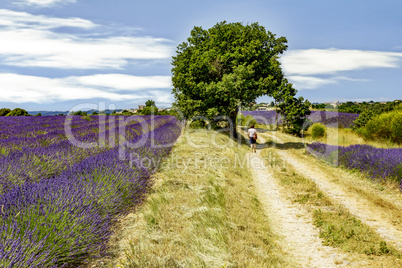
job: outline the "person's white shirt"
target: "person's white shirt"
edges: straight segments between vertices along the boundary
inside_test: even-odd
[[[254,137],[255,132],[256,134],[256,129],[252,128],[248,130],[249,137]]]

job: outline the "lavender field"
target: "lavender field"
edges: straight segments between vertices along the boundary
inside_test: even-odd
[[[360,115],[356,114],[344,113],[324,111],[312,111],[308,118],[310,120],[314,123],[319,122],[325,125],[330,126],[336,126],[340,127],[349,128],[353,125],[353,121]],[[251,115],[256,119],[257,123],[264,124],[276,124],[276,111],[242,111],[243,116]],[[279,125],[282,121],[281,115],[278,115],[278,119]]]
[[[317,142],[307,145],[307,151],[311,154],[318,158],[326,161],[333,165],[339,165],[349,169],[362,171],[367,174],[372,178],[376,180],[396,180],[400,185],[402,190],[402,148],[393,148],[391,149],[377,148],[367,145],[354,145],[345,147],[339,146],[329,145]]]
[[[167,155],[181,132],[181,124],[172,116],[138,116],[129,118],[109,116],[94,116],[83,118],[79,116],[50,116],[48,117],[0,117],[0,209],[0,267],[47,267],[76,266],[90,257],[96,257],[104,249],[111,234],[111,228],[117,219],[142,201],[151,184],[150,175],[156,171],[161,159]]]

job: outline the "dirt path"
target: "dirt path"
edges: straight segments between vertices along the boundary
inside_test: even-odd
[[[346,261],[347,255],[333,248],[327,246],[323,246],[319,234],[319,230],[312,224],[312,220],[308,213],[298,206],[287,200],[281,193],[287,190],[283,188],[273,174],[264,164],[258,150],[257,154],[250,154],[250,163],[253,163],[252,170],[258,192],[259,198],[263,204],[265,204],[264,208],[266,213],[272,222],[272,226],[279,236],[283,238],[283,245],[286,251],[293,255],[297,263],[303,267],[337,267],[349,265],[349,261]]]
[[[320,189],[331,199],[343,206],[353,215],[372,228],[388,243],[392,244],[397,249],[401,251],[402,249],[402,230],[393,225],[378,212],[380,211],[373,211],[369,201],[365,198],[361,198],[358,194],[347,192],[338,184],[334,183],[340,178],[323,171],[314,161],[302,159],[297,157],[288,150],[276,150],[276,153],[299,173],[305,177],[315,182]],[[279,143],[284,143],[284,140],[277,136],[278,135],[266,134]],[[339,173],[339,176],[347,176],[347,175]]]

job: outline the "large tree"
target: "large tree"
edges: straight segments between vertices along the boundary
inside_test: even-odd
[[[287,41],[285,37],[276,38],[275,34],[271,33],[257,23],[246,25],[239,23],[233,23],[221,22],[206,31],[200,27],[194,27],[189,38],[177,47],[176,55],[172,61],[172,73],[173,91],[176,101],[175,105],[181,110],[186,118],[190,118],[194,116],[203,115],[211,119],[215,116],[219,115],[228,116],[235,125],[239,105],[248,105],[253,102],[259,97],[265,95],[273,96],[274,92],[279,91],[284,77],[278,58],[287,48]]]

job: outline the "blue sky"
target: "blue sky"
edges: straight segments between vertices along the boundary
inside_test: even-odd
[[[402,15],[402,1],[396,0],[378,1],[366,0],[340,1],[318,0],[272,0],[258,1],[216,0],[192,1],[78,0],[0,0],[0,107],[14,108],[19,107],[28,110],[70,110],[79,105],[104,103],[105,107],[134,108],[150,99],[154,99],[158,107],[169,107],[174,100],[171,94],[171,58],[174,54],[176,46],[187,39],[193,26],[201,26],[206,29],[221,21],[249,23],[257,22],[278,36],[286,36],[289,48],[281,58],[282,66],[286,75],[302,96],[313,102],[340,101],[381,101],[402,99]],[[269,97],[261,97],[258,101],[270,101]]]

